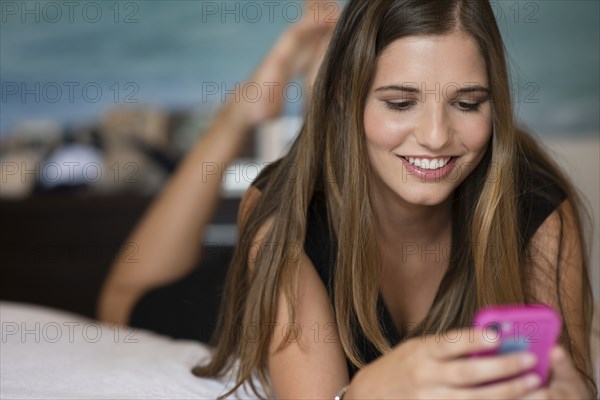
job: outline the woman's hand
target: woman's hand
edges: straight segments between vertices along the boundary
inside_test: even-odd
[[[526,359],[533,354],[523,352],[504,355],[470,358],[466,358],[469,354],[493,348],[499,344],[485,339],[485,331],[479,329],[466,328],[452,331],[437,337],[433,335],[413,338],[396,347],[390,352],[368,365],[356,374],[346,395],[348,399],[376,398],[381,399],[399,398],[420,399],[513,399],[523,397],[531,393],[539,384],[540,378],[534,373],[483,386],[475,387],[478,385],[510,377],[530,369],[535,363],[535,356],[531,359]]]
[[[565,350],[562,346],[556,345],[552,350],[550,359],[551,365],[551,371],[548,383],[545,387],[539,389],[523,398],[529,400],[534,399],[538,400],[547,399],[593,399],[586,386],[582,378],[575,368],[571,359]]]
[[[237,112],[237,116],[242,119],[251,127],[280,115],[285,101],[285,85],[296,77],[304,75],[306,84],[311,87],[315,77],[339,14],[339,4],[330,2],[318,2],[314,0],[306,0],[304,15],[300,21],[294,24],[283,33],[247,82],[241,87],[241,91],[238,95],[240,102]],[[308,101],[309,90],[304,87],[302,95],[303,100]],[[338,8],[331,8],[336,4]]]

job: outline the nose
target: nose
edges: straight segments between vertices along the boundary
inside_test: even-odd
[[[439,102],[432,102],[427,113],[426,112],[419,130],[417,128],[416,139],[419,144],[433,151],[440,151],[450,144],[452,137],[452,135],[444,104]]]

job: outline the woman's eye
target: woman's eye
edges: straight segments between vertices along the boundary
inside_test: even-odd
[[[461,111],[470,112],[476,111],[479,110],[480,103],[472,103],[462,102],[458,102],[459,108]]]
[[[410,107],[413,102],[411,101],[404,101],[402,102],[385,102],[387,107],[390,109],[400,111],[406,110]]]
[[[414,101],[392,102],[385,101],[387,108],[398,111],[404,111],[409,109],[413,105]],[[459,110],[466,112],[473,112],[478,111],[481,103],[457,102]]]

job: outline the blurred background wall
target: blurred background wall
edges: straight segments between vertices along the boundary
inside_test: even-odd
[[[163,0],[141,1],[0,1],[0,80],[1,84],[0,123],[3,198],[19,199],[60,186],[89,186],[100,192],[117,193],[124,189],[151,195],[159,189],[180,159],[210,120],[213,111],[236,85],[245,80],[284,28],[302,17],[302,1],[192,1]],[[594,229],[588,236],[592,251],[592,276],[596,300],[600,298],[600,260],[599,256],[600,194],[598,175],[600,171],[600,55],[600,6],[598,1],[506,1],[491,1],[507,47],[512,76],[512,88],[518,122],[530,129],[550,148],[584,194],[591,210]],[[241,155],[244,160],[269,159],[282,150],[297,130],[303,95],[290,86],[285,118],[265,130],[266,134]],[[75,181],[66,168],[69,162],[80,162],[76,168],[100,164],[100,170],[87,168],[84,180]],[[240,193],[251,179],[230,182],[230,193]],[[65,167],[61,170],[43,169],[47,165]],[[272,141],[280,132],[279,144],[273,148]]]

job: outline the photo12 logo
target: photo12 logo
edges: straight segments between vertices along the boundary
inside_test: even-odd
[[[48,82],[28,82],[6,81],[1,84],[2,90],[1,99],[2,103],[12,102],[31,103],[78,103],[82,102],[87,103],[97,103],[104,99],[114,103],[139,103],[139,99],[136,97],[139,91],[139,86],[134,82],[127,82],[123,83],[115,82],[108,84],[102,84],[98,82],[80,82],[72,81],[58,82],[54,81]]]
[[[311,1],[301,0],[271,1],[245,1],[202,1],[201,20],[204,23],[216,21],[223,23],[273,23],[281,21],[288,23],[295,23],[301,20],[305,15],[316,21],[335,22],[342,6],[339,1],[329,0],[315,0]]]
[[[43,342],[48,343],[55,343],[63,341],[70,343],[81,340],[87,343],[98,343],[105,335],[105,339],[114,341],[114,343],[139,343],[139,339],[135,337],[136,329],[128,327],[120,327],[118,324],[106,325],[95,322],[63,321],[59,323],[51,321],[49,322],[16,322],[2,321],[2,343],[8,343],[16,340],[22,343],[39,343]]]
[[[130,24],[139,22],[140,8],[138,2],[127,1],[8,1],[0,1],[0,13],[2,23],[14,22],[25,23],[57,23],[66,21],[70,23],[98,23],[102,21],[110,21],[114,23]]]

